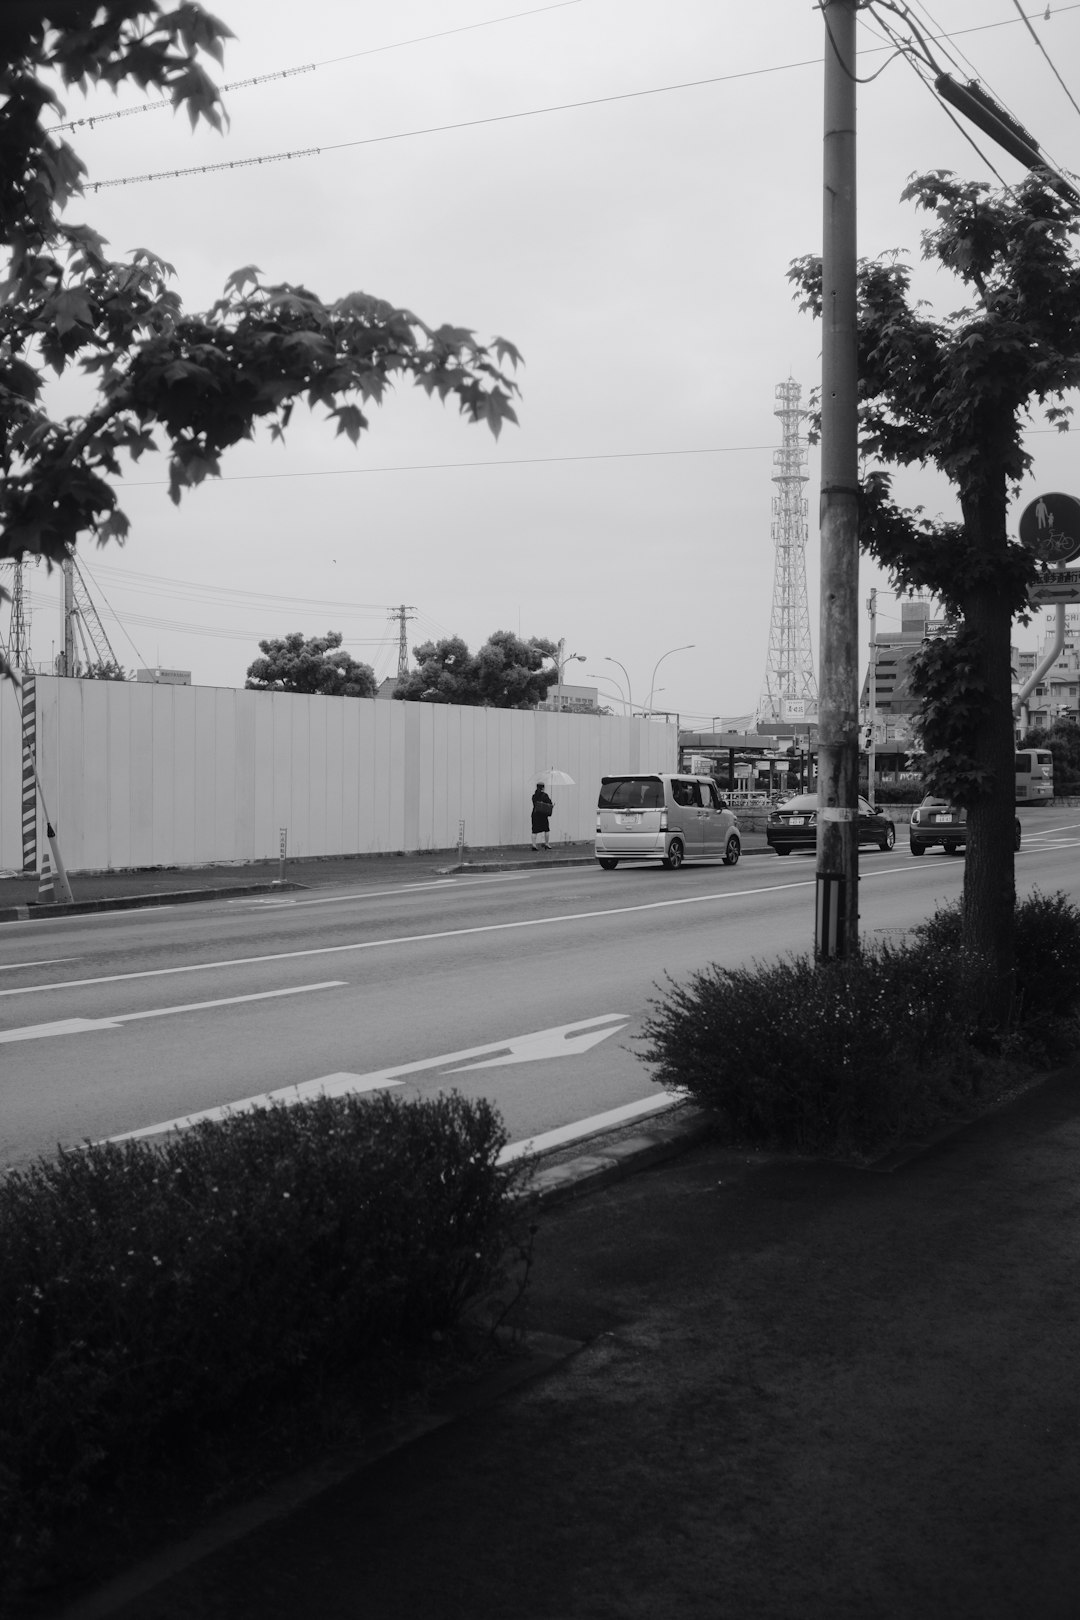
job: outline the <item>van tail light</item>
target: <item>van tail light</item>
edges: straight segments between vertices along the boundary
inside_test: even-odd
[[[666,832],[668,829],[668,815],[666,809],[661,812],[660,821],[660,830]]]

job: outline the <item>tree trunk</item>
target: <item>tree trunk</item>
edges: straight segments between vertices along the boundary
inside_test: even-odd
[[[1005,1028],[1011,1015],[1015,986],[1014,955],[1015,895],[1014,846],[1015,799],[1014,736],[1011,683],[1011,608],[990,585],[978,585],[965,595],[962,604],[965,623],[978,637],[978,671],[985,682],[989,701],[974,730],[974,756],[993,773],[991,793],[968,806],[966,855],[962,910],[964,947],[980,964],[981,1013],[991,1029]],[[1006,488],[1003,474],[973,500],[961,501],[968,536],[991,558],[1006,547]]]

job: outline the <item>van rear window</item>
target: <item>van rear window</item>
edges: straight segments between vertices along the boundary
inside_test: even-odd
[[[601,785],[597,808],[611,810],[634,809],[662,809],[664,804],[663,783],[655,778],[645,777],[636,777],[608,781]]]

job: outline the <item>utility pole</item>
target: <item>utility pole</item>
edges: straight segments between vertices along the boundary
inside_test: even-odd
[[[62,674],[66,677],[72,677],[76,674],[75,641],[74,567],[73,559],[69,557],[62,562],[63,587],[64,589]]]
[[[856,246],[856,126],[855,29],[857,0],[822,0],[825,35],[822,296],[823,337],[820,524],[821,548],[819,730],[815,949],[818,960],[854,954],[858,948],[857,736],[858,714],[858,474]]]

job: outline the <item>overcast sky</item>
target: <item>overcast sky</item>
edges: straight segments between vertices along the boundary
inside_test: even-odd
[[[648,696],[689,723],[753,711],[764,686],[775,561],[770,535],[776,386],[791,375],[808,394],[820,375],[820,331],[791,301],[788,263],[821,247],[822,14],[807,0],[580,0],[530,7],[527,0],[219,0],[212,7],[234,32],[220,83],[272,77],[225,93],[232,124],[224,138],[158,107],[70,134],[96,182],[322,149],[281,161],[104,187],[68,211],[103,232],[115,254],[147,246],[174,264],[187,307],[206,308],[235,268],[254,262],[268,279],[302,282],[328,300],[356,288],[521,348],[520,426],[493,438],[412,389],[392,397],[356,450],[306,410],[296,413],[284,448],[263,436],[226,457],[224,478],[169,504],[162,466],[145,457],[121,495],[133,528],[128,544],[80,554],[120,662],[190,668],[195,684],[240,686],[261,637],[342,630],[347,647],[383,675],[396,669],[397,633],[387,611],[408,604],[410,644],[455,632],[475,648],[497,628],[565,640],[573,677],[619,699],[609,675],[641,705]],[[980,156],[902,56],[890,61],[878,20],[899,21],[881,5],[860,14],[860,72],[859,111],[860,253],[905,249],[917,263],[922,223],[899,195],[910,174],[932,168],[1015,182],[1020,166],[976,132]],[[941,68],[982,83],[1066,170],[1080,169],[1080,116],[1010,0],[910,0]],[[1080,102],[1080,4],[1025,5],[1035,34]],[[1038,490],[1080,491],[1074,439],[1033,432],[1034,473],[1017,510]],[[32,586],[34,660],[51,659],[60,639],[57,585],[40,574]],[[815,667],[818,649],[817,455],[809,454],[807,571]],[[897,480],[901,498],[954,514],[946,485],[914,472]],[[139,105],[137,91],[68,98],[69,117]],[[878,585],[879,629],[899,622],[887,580],[863,561],[861,597]],[[959,306],[956,287],[921,270],[920,284],[942,312]],[[1015,638],[1033,646],[1038,623]]]

